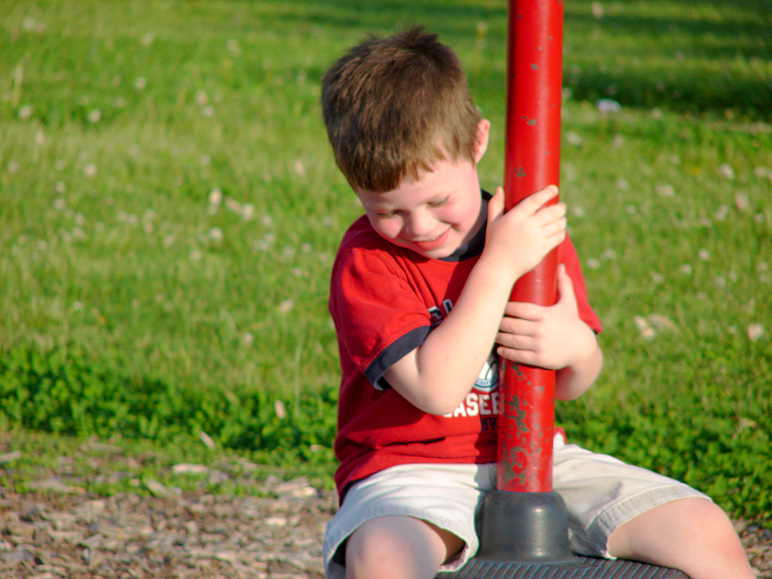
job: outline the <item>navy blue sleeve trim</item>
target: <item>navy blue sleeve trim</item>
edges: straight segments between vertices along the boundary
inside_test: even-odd
[[[371,363],[365,371],[365,375],[375,388],[382,390],[391,388],[387,381],[383,378],[383,374],[395,363],[401,359],[407,354],[421,345],[424,341],[432,329],[431,326],[424,326],[412,330],[399,338],[380,353]]]

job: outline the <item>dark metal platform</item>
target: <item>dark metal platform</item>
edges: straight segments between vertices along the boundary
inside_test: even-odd
[[[577,557],[575,562],[559,564],[541,563],[504,563],[477,559],[473,559],[457,572],[438,574],[436,579],[688,579],[687,575],[677,570],[628,561]]]

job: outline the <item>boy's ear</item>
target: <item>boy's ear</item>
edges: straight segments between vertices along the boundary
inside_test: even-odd
[[[482,119],[478,124],[475,148],[475,164],[479,163],[485,153],[486,152],[489,140],[489,134],[491,123],[486,119]]]

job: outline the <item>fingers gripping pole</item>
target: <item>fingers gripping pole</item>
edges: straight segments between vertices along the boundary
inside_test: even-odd
[[[561,92],[562,85],[563,0],[508,0],[508,19],[507,111],[504,184],[507,211],[524,198],[551,184],[559,185]],[[552,491],[552,445],[554,429],[554,372],[501,361],[501,413],[498,423],[498,458],[497,485],[499,490],[539,492]],[[557,253],[555,249],[533,270],[519,280],[512,293],[512,300],[547,305],[555,304],[557,294],[556,275]]]

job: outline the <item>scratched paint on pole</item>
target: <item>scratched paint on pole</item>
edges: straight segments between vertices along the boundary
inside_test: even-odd
[[[537,368],[522,367],[514,363],[504,362],[501,369],[510,376],[508,387],[504,388],[500,396],[500,413],[506,427],[499,429],[500,442],[498,458],[500,479],[497,487],[503,490],[528,491],[541,491],[552,486],[552,438],[554,430],[554,404],[541,404],[541,399],[554,400],[554,391],[549,392],[554,383],[547,378],[539,376],[538,373],[547,371]]]
[[[562,93],[562,50],[563,0],[510,0],[508,7],[507,115],[504,181],[507,211],[524,198],[551,184],[559,185],[560,141],[560,116]],[[501,380],[497,485],[500,490],[544,492],[552,490],[552,441],[554,429],[554,372],[510,363],[501,363]],[[553,251],[541,264],[518,281],[512,293],[512,300],[547,305],[554,305],[557,295],[557,252]]]

